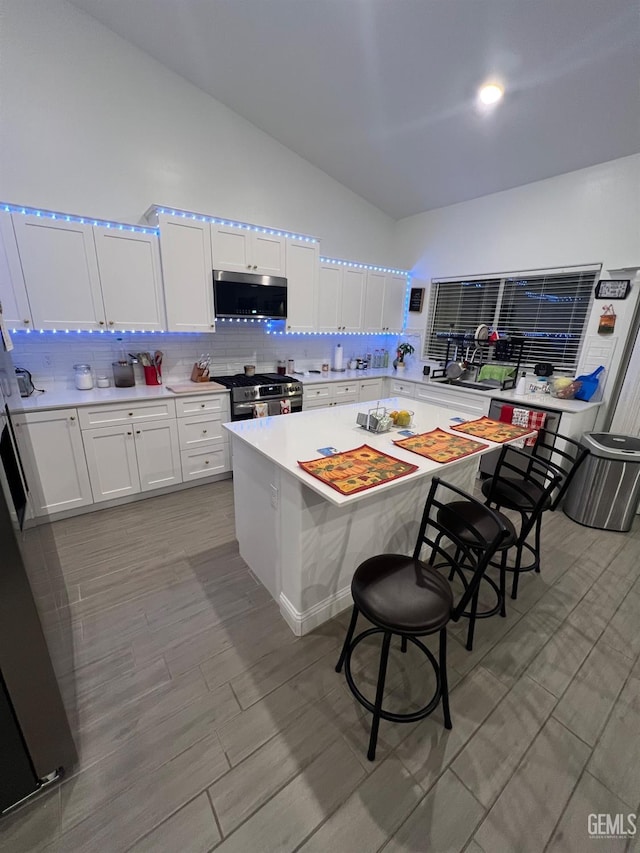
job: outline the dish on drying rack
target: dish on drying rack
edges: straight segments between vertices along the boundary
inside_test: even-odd
[[[477,341],[486,341],[489,336],[489,327],[485,324],[480,324],[476,329],[474,335],[474,339]]]

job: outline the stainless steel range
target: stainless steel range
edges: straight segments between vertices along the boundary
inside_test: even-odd
[[[260,374],[252,376],[239,374],[230,376],[211,376],[211,380],[220,383],[231,390],[231,421],[254,418],[257,403],[266,403],[269,416],[281,414],[283,406],[282,401],[288,404],[291,413],[302,411],[302,384],[291,377],[279,374]]]

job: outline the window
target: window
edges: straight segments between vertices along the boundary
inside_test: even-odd
[[[594,288],[601,268],[595,265],[587,267],[505,274],[500,276],[447,280],[433,280],[431,286],[428,319],[423,356],[442,361],[446,356],[447,338],[450,333],[472,335],[478,325],[484,323],[498,331],[501,337],[524,337],[523,365],[532,365],[540,361],[548,361],[558,368],[575,370],[591,305]]]

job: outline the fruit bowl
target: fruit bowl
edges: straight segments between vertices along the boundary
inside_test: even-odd
[[[566,379],[562,378],[560,379],[552,380],[549,384],[549,392],[551,396],[560,399],[574,399],[576,394],[581,389],[582,383],[577,380],[572,380],[567,383]]]
[[[413,421],[414,411],[403,409],[401,410],[395,410],[390,412],[389,415],[393,421],[393,425],[404,428],[411,427]]]

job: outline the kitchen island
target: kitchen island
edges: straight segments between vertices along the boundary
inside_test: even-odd
[[[259,418],[225,424],[232,442],[236,531],[241,556],[279,604],[282,615],[296,635],[305,634],[351,605],[350,585],[354,570],[367,557],[383,552],[412,553],[431,477],[437,475],[467,491],[472,491],[480,455],[501,446],[482,439],[486,449],[450,463],[440,464],[392,444],[401,437],[398,428],[378,435],[356,426],[357,413],[372,404],[353,404],[326,410],[312,410],[282,417]],[[303,470],[297,462],[320,458],[319,448],[333,447],[339,452],[356,448],[364,444],[416,466],[416,470],[400,478],[351,495],[343,495]],[[447,430],[455,424],[454,418],[469,419],[469,415],[418,401],[390,398],[379,402],[390,410],[409,408],[414,412],[413,431],[420,434],[438,427]]]

